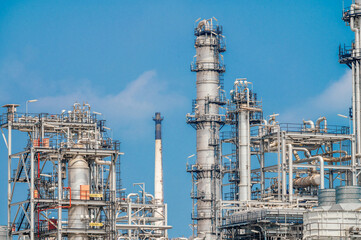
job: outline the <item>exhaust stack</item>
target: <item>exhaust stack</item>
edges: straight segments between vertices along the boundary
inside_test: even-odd
[[[164,202],[163,181],[163,174],[162,153],[162,148],[161,127],[161,121],[162,123],[163,119],[161,116],[160,112],[156,112],[154,117],[153,119],[155,122],[155,165],[154,186],[154,195],[155,203],[158,204],[163,204]],[[155,213],[155,217],[157,218],[161,218],[164,214],[162,206],[161,208],[160,206]],[[162,220],[155,223],[159,226],[163,224]]]

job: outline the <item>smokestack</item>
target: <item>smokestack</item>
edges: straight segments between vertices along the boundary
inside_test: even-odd
[[[154,186],[154,195],[155,203],[158,204],[163,204],[164,202],[163,181],[163,176],[162,155],[162,149],[161,128],[161,123],[163,120],[160,113],[156,111],[154,119],[155,123],[155,165]],[[162,218],[164,213],[162,208],[158,208],[155,214],[155,218],[156,217]],[[157,224],[155,225],[163,225],[163,221],[159,221],[155,223]]]

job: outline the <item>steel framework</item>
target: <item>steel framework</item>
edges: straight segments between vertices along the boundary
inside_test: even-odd
[[[71,111],[58,114],[23,114],[16,111],[19,105],[13,104],[5,105],[7,113],[1,115],[1,130],[8,152],[8,239],[71,239],[75,240],[96,239],[152,239],[156,237],[166,238],[168,229],[166,215],[166,204],[155,202],[154,197],[144,192],[142,198],[134,198],[135,194],[130,194],[126,198],[120,184],[120,159],[119,142],[110,138],[105,125],[105,120],[98,119],[99,113],[91,112],[90,105],[76,103]],[[15,146],[18,152],[13,153],[13,134],[14,130],[27,134],[28,139],[23,149],[18,144],[22,137],[18,133]],[[3,130],[7,130],[7,136]]]

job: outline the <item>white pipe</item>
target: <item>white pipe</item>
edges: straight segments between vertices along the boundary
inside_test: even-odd
[[[293,182],[294,186],[304,187],[313,186],[319,186],[321,182],[320,178],[321,180],[320,174],[314,174],[304,177],[294,179]]]
[[[311,156],[311,155],[308,149],[307,148],[297,147],[293,147],[293,150],[299,151],[303,151],[305,153],[305,157],[310,158]]]
[[[153,201],[154,200],[154,196],[150,194],[146,193],[145,196],[149,198]]]
[[[281,139],[282,151],[282,200],[285,201],[286,195],[286,190],[287,192],[286,185],[286,140],[285,133],[286,132],[282,131]]]
[[[303,123],[305,127],[305,129],[307,125],[311,126],[309,128],[309,130],[314,130],[315,128],[314,122],[311,120],[306,120],[308,121],[303,120]]]
[[[112,165],[112,162],[111,161],[107,161],[99,160],[100,159],[96,157],[95,159],[95,163],[101,165],[108,165],[108,166]]]
[[[312,156],[312,157],[305,159],[301,159],[301,160],[296,162],[296,163],[300,163],[307,162],[314,160],[318,160],[320,168],[321,181],[320,186],[321,189],[324,189],[325,184],[324,181],[325,177],[324,170],[324,158],[321,156]]]
[[[127,195],[127,200],[130,200],[131,197],[136,196],[137,196],[137,199],[139,199],[139,195],[136,193],[131,193]]]
[[[327,129],[327,121],[326,117],[321,117],[317,119],[316,124],[316,130],[319,131],[321,130],[320,126],[321,122],[324,122],[324,127],[323,129],[326,133]]]
[[[292,203],[293,201],[293,153],[292,144],[287,144],[288,149],[288,153],[289,175],[289,202]]]
[[[240,180],[239,185],[239,200],[241,201],[245,201],[249,200],[248,191],[249,193],[248,188],[249,184],[248,181],[249,169],[249,165],[248,157],[249,155],[248,150],[249,152],[248,145],[248,134],[249,134],[247,125],[249,124],[248,113],[247,111],[242,111],[239,113],[239,117],[238,121],[239,127],[238,132],[239,136],[239,176]]]

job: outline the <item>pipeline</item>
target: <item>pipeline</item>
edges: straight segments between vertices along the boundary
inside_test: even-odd
[[[313,121],[311,120],[306,120],[308,121],[303,120],[303,122],[305,130],[311,131],[315,130],[315,126]],[[307,126],[308,125],[311,127],[307,128]]]
[[[293,185],[296,186],[302,187],[315,186],[319,186],[321,183],[321,178],[320,174],[313,174],[306,177],[304,177],[293,179]]]
[[[321,117],[317,119],[316,124],[316,131],[319,132],[320,132],[321,128],[320,127],[321,122],[324,122],[324,126],[323,131],[326,132],[327,132],[327,121],[326,117]]]

